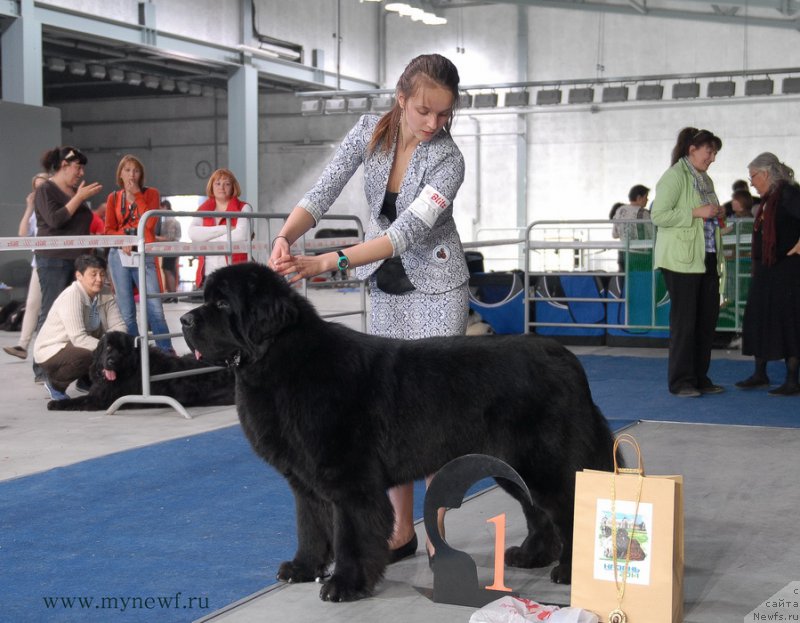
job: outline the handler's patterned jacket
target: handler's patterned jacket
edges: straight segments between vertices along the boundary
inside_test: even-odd
[[[463,284],[469,277],[463,250],[453,217],[453,201],[464,179],[464,161],[461,153],[448,133],[441,131],[429,142],[420,142],[411,158],[397,198],[397,219],[390,225],[387,218],[380,214],[395,150],[384,152],[379,147],[370,155],[367,149],[379,116],[365,114],[349,132],[315,185],[298,204],[309,212],[317,222],[330,207],[360,165],[364,163],[364,183],[370,214],[365,236],[367,240],[386,234],[392,243],[395,256],[399,255],[410,281],[421,292],[431,294],[446,292]],[[358,279],[366,279],[381,265],[380,261],[356,268]]]

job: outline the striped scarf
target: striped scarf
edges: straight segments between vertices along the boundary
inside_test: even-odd
[[[698,171],[690,162],[687,156],[683,160],[693,177],[694,182],[694,187],[700,196],[702,205],[710,204],[719,205],[719,201],[714,189],[713,183],[707,173]],[[705,247],[706,252],[717,252],[716,245],[715,231],[718,225],[717,219],[704,219],[704,225]]]

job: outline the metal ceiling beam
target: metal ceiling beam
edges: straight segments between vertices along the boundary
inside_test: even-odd
[[[795,0],[752,0],[746,3],[749,8],[774,9],[778,15],[785,16],[772,18],[761,15],[749,15],[731,14],[721,11],[714,11],[711,3],[705,0],[684,0],[685,3],[709,8],[707,12],[675,8],[647,7],[640,3],[632,0],[625,4],[615,4],[589,0],[499,0],[475,2],[471,0],[431,0],[432,7],[440,9],[476,7],[491,4],[514,4],[523,6],[612,13],[633,16],[642,16],[643,8],[647,17],[657,17],[671,19],[687,19],[695,21],[709,21],[734,25],[745,25],[800,30],[800,22],[796,17],[799,5]],[[716,0],[714,4],[727,4],[745,7],[745,0]]]
[[[142,43],[152,37],[149,29],[143,26],[80,13],[71,10],[36,4],[36,19],[46,28],[96,39],[128,44],[143,53],[212,65],[233,72],[247,63],[246,54],[252,58],[252,64],[260,74],[281,81],[324,89],[336,87],[336,75],[325,72],[323,82],[317,81],[318,69],[269,57],[257,49],[243,50],[245,46],[231,47],[211,44],[190,38],[157,31],[154,45]],[[365,80],[342,76],[341,81],[342,87],[353,89],[374,88],[376,84]]]

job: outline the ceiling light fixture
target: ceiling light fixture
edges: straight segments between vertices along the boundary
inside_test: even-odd
[[[48,70],[56,72],[61,72],[65,71],[66,67],[66,63],[64,59],[59,58],[55,57],[48,57],[46,63]]]
[[[376,95],[373,99],[372,97],[371,107],[373,112],[385,112],[391,109],[394,104],[394,96],[386,94]]]
[[[326,114],[337,113],[342,113],[346,112],[346,100],[343,98],[331,98],[325,100],[324,105],[324,110]]]
[[[99,79],[104,79],[106,76],[106,70],[105,66],[98,64],[90,64],[88,67],[89,74],[92,78]]]
[[[426,25],[442,25],[447,23],[446,18],[440,17],[433,13],[424,11],[423,9],[403,2],[391,2],[384,6],[385,10],[398,13],[400,16],[409,17],[416,22],[421,22]]]
[[[82,62],[78,61],[71,61],[68,66],[71,74],[78,76],[82,76],[86,75],[87,69],[86,64]]]

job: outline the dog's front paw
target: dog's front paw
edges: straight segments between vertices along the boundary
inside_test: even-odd
[[[571,575],[572,567],[571,563],[560,563],[550,571],[551,581],[558,584],[571,584]]]
[[[353,601],[361,599],[369,596],[371,592],[362,587],[353,586],[350,580],[334,573],[330,579],[324,583],[320,591],[320,598],[324,601],[338,602]]]
[[[276,578],[280,581],[291,583],[297,583],[314,581],[318,574],[315,574],[313,570],[303,565],[299,564],[295,561],[283,561],[280,566]]]

